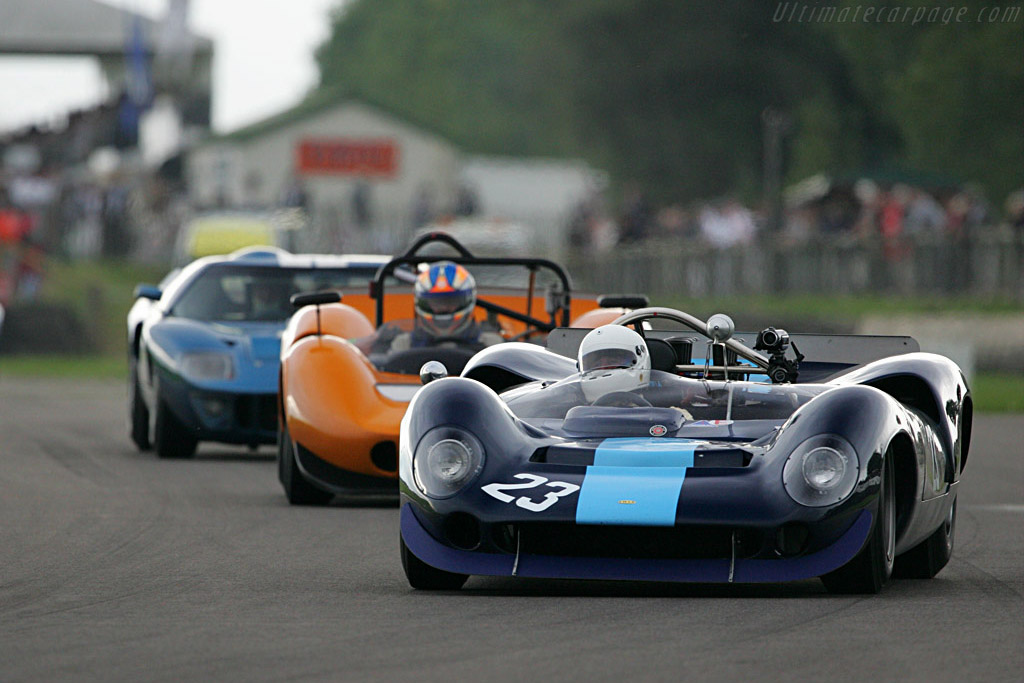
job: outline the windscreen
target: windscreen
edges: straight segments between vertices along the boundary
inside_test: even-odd
[[[512,412],[522,419],[564,419],[567,412],[577,406],[597,405],[635,411],[644,407],[671,408],[680,411],[685,421],[714,420],[785,420],[799,407],[830,387],[815,385],[776,385],[737,381],[728,382],[690,379],[659,371],[652,371],[650,385],[634,392],[617,392],[611,401],[598,400],[592,403],[586,400],[580,386],[579,376],[575,375],[545,387],[521,392],[512,391],[504,398]]]
[[[293,294],[331,289],[365,288],[376,272],[374,267],[328,268],[285,268],[224,265],[210,266],[198,275],[178,298],[171,311],[175,316],[205,321],[286,321],[294,311],[289,299]]]

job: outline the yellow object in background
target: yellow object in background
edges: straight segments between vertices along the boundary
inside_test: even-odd
[[[238,249],[249,246],[276,246],[276,233],[274,227],[269,221],[239,216],[218,216],[198,219],[190,224],[187,245],[187,254],[191,258],[230,253]]]

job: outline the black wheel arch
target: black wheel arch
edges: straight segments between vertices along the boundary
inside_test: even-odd
[[[131,358],[137,359],[139,356],[141,341],[143,324],[141,322],[136,325],[132,338],[130,349]]]
[[[962,409],[960,431],[961,442],[960,471],[962,474],[967,460],[971,441],[973,422],[973,400],[968,392],[962,400]]]
[[[908,374],[901,374],[888,376],[872,381],[864,383],[888,394],[901,403],[919,410],[937,424],[942,424],[942,410],[939,402],[929,383],[920,376]]]
[[[892,457],[894,461],[896,516],[895,531],[897,542],[904,532],[907,524],[910,520],[915,500],[918,494],[918,475],[917,460],[913,440],[907,432],[899,431],[890,441],[885,457]]]

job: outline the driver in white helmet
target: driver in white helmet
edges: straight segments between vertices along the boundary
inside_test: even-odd
[[[651,361],[646,342],[638,333],[627,327],[613,324],[596,328],[585,336],[579,347],[578,362],[581,389],[588,403],[614,406],[639,404],[629,394],[646,388],[650,382],[651,370]]]

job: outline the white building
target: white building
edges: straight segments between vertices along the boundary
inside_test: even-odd
[[[304,192],[311,219],[302,248],[337,251],[359,250],[400,251],[418,226],[458,210],[460,192],[469,191],[475,196],[475,216],[527,224],[544,245],[561,245],[564,225],[573,207],[602,185],[604,177],[579,161],[478,157],[466,155],[447,139],[362,99],[321,92],[291,110],[226,135],[208,139],[190,152],[186,166],[192,204],[198,207],[251,207],[255,209],[294,202]],[[522,247],[537,251],[537,238]]]

